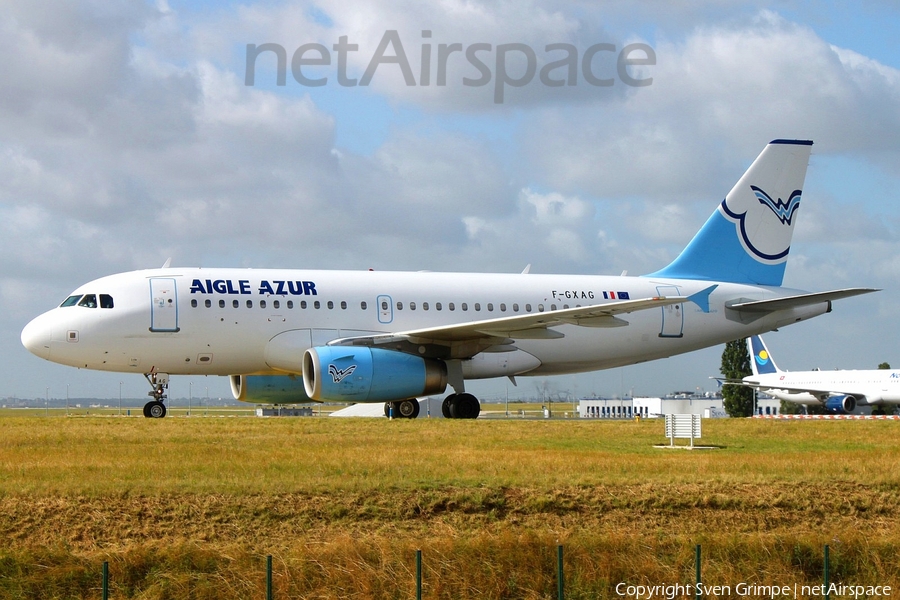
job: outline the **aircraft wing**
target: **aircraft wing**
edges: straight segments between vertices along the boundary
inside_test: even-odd
[[[768,382],[764,383],[752,380],[744,380],[744,385],[755,388],[764,392],[768,390],[791,394],[808,394],[819,399],[822,403],[831,396],[848,395],[853,396],[863,403],[866,403],[869,394],[864,391],[842,388],[839,384],[829,383],[825,383],[818,385],[807,385],[802,387],[783,383],[782,382],[774,383]]]
[[[873,292],[881,290],[873,288],[846,288],[846,289],[797,295],[773,299],[741,302],[725,305],[731,309],[746,312],[758,312],[765,313],[821,303]]]
[[[628,322],[617,315],[682,303],[689,300],[703,302],[715,286],[701,292],[699,298],[682,296],[654,297],[605,303],[581,307],[540,312],[391,333],[349,337],[331,341],[328,345],[363,346],[388,346],[393,349],[416,354],[444,358],[468,358],[489,348],[513,350],[512,345],[515,339],[557,339],[565,336],[552,327],[567,324],[588,327],[614,327],[627,326]]]
[[[766,383],[750,380],[744,380],[743,385],[761,390],[776,390],[788,393],[808,393],[817,396],[827,396],[833,391],[836,393],[845,393],[833,390],[817,389],[814,387],[801,387],[786,385],[779,383],[775,384],[766,382]]]
[[[782,384],[777,384],[763,383],[750,379],[732,379],[713,377],[710,379],[715,379],[721,382],[722,385],[732,385],[748,387],[764,392],[773,391],[777,391],[787,393],[808,393],[821,399],[830,395],[829,392],[813,389],[806,387],[801,388],[799,387],[786,386]]]

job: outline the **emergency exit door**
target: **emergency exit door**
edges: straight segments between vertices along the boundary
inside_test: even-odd
[[[683,303],[661,307],[662,317],[661,330],[658,337],[664,337],[679,338],[683,336],[683,326],[684,322],[683,311]],[[677,286],[657,286],[657,292],[659,296],[679,296],[679,291]]]

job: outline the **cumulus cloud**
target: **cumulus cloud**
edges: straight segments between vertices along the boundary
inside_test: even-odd
[[[900,124],[898,72],[875,61],[833,47],[809,29],[764,10],[751,22],[702,26],[678,41],[660,41],[656,47],[660,60],[654,71],[654,85],[631,95],[626,102],[602,107],[579,107],[564,113],[549,109],[540,115],[541,125],[532,129],[528,151],[533,165],[560,188],[587,190],[599,196],[649,194],[660,201],[727,193],[726,173],[759,151],[767,141],[777,138],[814,139],[816,152],[869,152],[886,144],[894,146]],[[547,138],[557,145],[545,153]]]

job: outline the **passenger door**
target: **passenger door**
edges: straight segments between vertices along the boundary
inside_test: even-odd
[[[179,332],[178,321],[178,311],[176,287],[176,282],[174,278],[150,278],[151,314],[150,332]]]

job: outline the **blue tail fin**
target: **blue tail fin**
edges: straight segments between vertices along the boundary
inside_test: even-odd
[[[691,279],[778,286],[782,283],[796,215],[811,151],[812,141],[778,139],[769,143],[728,194],[706,223],[679,256],[665,268],[646,276],[677,279]]]
[[[757,335],[755,335],[747,339],[751,357],[751,367],[754,375],[776,373],[780,371],[774,362],[774,360],[769,353],[761,337]]]

